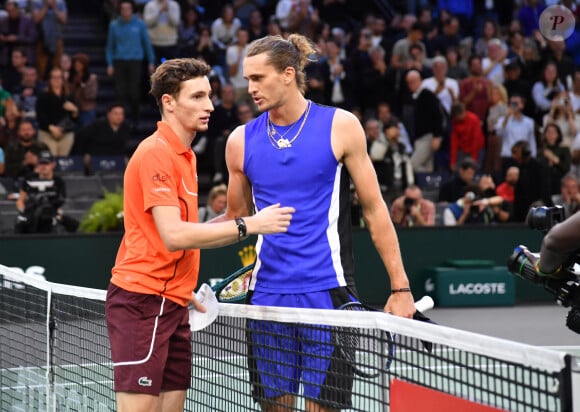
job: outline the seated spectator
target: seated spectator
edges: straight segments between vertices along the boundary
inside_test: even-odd
[[[39,134],[38,139],[48,145],[52,154],[56,156],[69,156],[74,143],[74,134],[75,122],[79,113],[77,106],[72,102],[72,98],[67,94],[62,71],[60,68],[53,68],[50,72],[47,89],[41,92],[38,97],[36,104],[36,110],[39,129]]]
[[[72,65],[68,82],[70,94],[79,110],[77,123],[77,127],[82,127],[96,119],[96,103],[98,88],[98,82],[97,75],[90,72],[89,65],[90,61],[89,56],[83,53],[77,53],[72,58]]]
[[[225,4],[222,9],[221,16],[213,21],[211,25],[211,38],[213,42],[217,47],[219,55],[219,64],[223,65],[225,61],[225,51],[228,46],[234,43],[238,29],[242,26],[241,22],[235,15],[235,11],[232,4]]]
[[[249,39],[249,33],[247,29],[241,26],[237,31],[237,37],[233,44],[232,44],[226,48],[226,63],[228,67],[228,71],[230,82],[234,88],[235,92],[235,100],[237,104],[244,102],[251,103],[252,99],[248,92],[248,79],[244,77],[242,64],[245,57],[246,49]]]
[[[393,120],[397,121],[400,134],[399,142],[403,143],[407,154],[412,154],[412,147],[411,145],[408,131],[406,129],[404,124],[392,114],[391,108],[390,104],[384,101],[378,103],[376,108],[377,118],[379,121],[381,133],[383,132],[387,124]]]
[[[447,62],[445,58],[441,56],[437,56],[432,61],[433,77],[430,77],[423,80],[422,86],[432,91],[439,99],[446,111],[447,115],[450,115],[452,106],[459,96],[459,84],[456,80],[447,76]]]
[[[85,168],[88,174],[92,174],[90,168],[91,160],[91,156],[129,156],[128,143],[131,137],[131,132],[130,127],[125,121],[125,110],[123,105],[119,103],[114,103],[107,108],[106,115],[93,121],[77,132],[77,137],[79,150],[82,155]]]
[[[482,59],[482,63],[483,75],[495,84],[501,84],[505,81],[504,72],[504,64],[507,54],[507,49],[500,39],[495,38],[490,40],[488,43],[488,51],[487,56]]]
[[[505,174],[505,179],[501,184],[497,186],[496,192],[500,196],[505,200],[513,204],[515,199],[515,187],[518,181],[519,177],[519,168],[515,166],[510,166],[507,170]]]
[[[51,153],[45,150],[39,153],[37,166],[34,173],[25,178],[20,189],[20,193],[16,203],[18,213],[15,229],[15,233],[55,233],[61,227],[68,232],[74,232],[78,227],[78,222],[74,219],[63,214],[61,208],[66,198],[66,192],[64,180],[54,174],[56,164]]]
[[[466,110],[463,103],[459,102],[454,104],[451,113],[452,120],[450,142],[450,167],[453,172],[457,163],[460,163],[463,158],[468,157],[475,160],[481,166],[485,142],[480,119],[472,112]]]
[[[379,182],[384,189],[386,188],[385,173],[386,175],[384,160],[387,150],[388,144],[384,136],[381,136],[378,119],[370,118],[364,122],[364,128],[369,156],[373,164]]]
[[[39,80],[36,68],[29,66],[24,68],[21,82],[15,89],[13,96],[15,104],[23,118],[33,121],[36,125],[36,105],[37,99],[44,86]]]
[[[7,17],[0,20],[0,51],[0,65],[4,66],[8,65],[12,51],[16,48],[20,48],[24,53],[28,61],[31,65],[34,61],[34,45],[37,39],[37,33],[36,26],[31,17],[27,14],[22,12],[18,4],[18,0],[6,0],[5,7]]]
[[[554,205],[558,205],[564,207],[566,218],[580,210],[580,181],[574,174],[567,174],[561,179],[560,193],[552,197],[553,199]]]
[[[38,162],[38,156],[41,151],[49,150],[48,146],[44,143],[37,141],[37,132],[32,122],[24,119],[19,122],[17,129],[17,136],[18,140],[7,147],[5,152],[6,158],[6,175],[16,179],[23,177],[33,172]]]
[[[551,193],[555,194],[559,193],[559,188],[561,180],[570,170],[571,164],[571,153],[569,148],[562,145],[562,133],[559,127],[554,123],[549,123],[544,128],[541,139],[541,149],[536,158],[545,165],[548,171],[550,178]]]
[[[421,189],[415,185],[411,185],[405,189],[404,195],[396,198],[391,207],[391,217],[394,224],[401,227],[426,226],[433,226],[435,222],[435,204],[431,201],[423,198]]]
[[[206,205],[199,208],[198,213],[198,220],[200,223],[208,221],[220,215],[225,211],[227,198],[227,188],[225,184],[221,184],[211,188],[208,196],[208,200]]]
[[[414,183],[414,174],[409,154],[407,154],[405,145],[401,141],[401,137],[400,122],[394,118],[384,126],[383,132],[387,143],[387,150],[383,160],[383,173],[384,171],[383,181],[387,188],[384,194],[385,201],[390,204],[398,197],[402,195],[405,189]]]
[[[21,83],[25,67],[27,67],[27,59],[25,55],[23,50],[17,48],[12,51],[11,56],[10,65],[2,70],[2,79],[4,87],[7,90],[11,93],[13,93],[15,88]]]
[[[449,204],[445,209],[443,213],[443,221],[445,226],[458,226],[468,224],[492,224],[510,221],[512,206],[495,192],[495,185],[492,178],[484,174],[476,185],[470,185],[466,187],[466,192],[464,196],[456,201]]]
[[[476,171],[477,171],[478,167],[477,163],[471,158],[467,157],[461,161],[452,178],[441,185],[438,201],[441,202],[454,202],[463,197],[466,192],[466,186],[473,184]]]

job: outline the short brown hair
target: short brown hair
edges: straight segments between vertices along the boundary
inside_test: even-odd
[[[204,61],[192,58],[179,58],[167,60],[159,66],[157,68],[150,78],[151,86],[149,93],[154,97],[161,113],[163,113],[163,109],[161,99],[164,94],[168,94],[176,98],[181,89],[181,84],[188,80],[200,77],[206,76],[211,72],[211,67]]]
[[[271,35],[255,40],[247,46],[246,55],[248,57],[266,53],[268,57],[267,62],[273,66],[280,74],[288,67],[294,68],[296,75],[296,82],[303,95],[306,89],[306,76],[304,70],[307,63],[315,60],[316,51],[311,41],[305,36],[298,34],[291,34],[286,41],[281,35]]]

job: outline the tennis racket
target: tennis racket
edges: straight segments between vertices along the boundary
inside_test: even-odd
[[[215,293],[218,302],[231,303],[239,303],[245,301],[254,267],[254,263],[253,263],[241,268],[213,286],[212,289]]]
[[[375,378],[388,371],[395,356],[395,337],[392,333],[379,329],[362,329],[354,327],[335,327],[333,338],[340,354],[353,369],[355,374],[364,378]],[[433,299],[426,295],[414,304],[417,310],[414,318],[418,320],[429,321],[422,313],[432,308],[434,304]],[[338,310],[357,311],[364,311],[383,312],[358,302],[349,302],[340,306]],[[424,348],[430,352],[431,346],[430,342],[423,342]]]

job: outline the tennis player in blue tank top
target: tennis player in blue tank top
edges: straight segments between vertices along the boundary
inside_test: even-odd
[[[315,52],[310,41],[301,35],[291,34],[287,40],[279,36],[268,36],[253,42],[247,47],[243,67],[244,75],[249,81],[249,93],[262,114],[251,122],[234,130],[228,139],[226,154],[229,176],[227,210],[222,219],[232,219],[275,203],[296,208],[287,233],[259,236],[257,243],[257,260],[250,286],[249,300],[250,304],[285,307],[334,308],[356,298],[350,215],[350,181],[355,186],[371,236],[390,278],[391,294],[385,305],[385,311],[410,319],[415,311],[413,298],[401,258],[397,236],[382,197],[372,164],[367,154],[365,134],[358,119],[348,111],[316,104],[304,98],[305,84],[304,66]],[[303,385],[307,411],[331,411],[349,407],[351,403],[352,376],[330,384],[328,370],[334,370],[332,345],[308,346],[304,340],[293,342],[293,348],[283,336],[310,333],[297,327],[277,324],[275,329],[269,324],[262,326],[275,334],[251,334],[249,362],[254,397],[264,411],[286,410],[281,405],[293,408],[301,379]],[[285,363],[280,361],[280,351],[274,348],[284,348]],[[297,354],[294,358],[286,356],[289,349]],[[260,330],[261,325],[254,323],[251,327]],[[320,356],[327,360],[322,366]]]

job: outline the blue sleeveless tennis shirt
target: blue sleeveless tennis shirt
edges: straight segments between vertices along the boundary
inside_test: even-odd
[[[352,247],[350,204],[350,179],[345,167],[335,159],[331,146],[331,134],[332,122],[336,109],[309,102],[311,108],[302,131],[289,148],[279,149],[274,146],[267,133],[267,112],[245,125],[244,171],[252,186],[254,201],[258,210],[275,203],[296,208],[288,233],[264,235],[259,236],[256,246],[258,256],[250,290],[274,293],[302,293],[325,290],[341,286],[354,286],[354,267]],[[285,138],[291,141],[297,132],[303,119],[301,116],[294,128],[275,126],[276,130],[283,135],[286,130],[290,129]]]

